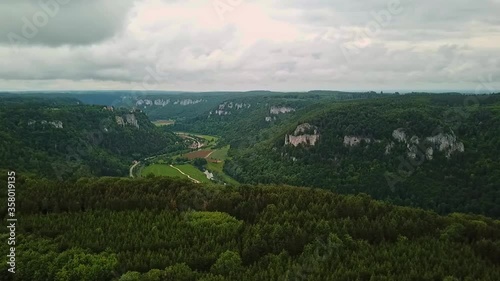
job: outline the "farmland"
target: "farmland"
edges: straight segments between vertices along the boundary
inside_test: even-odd
[[[201,150],[197,151],[191,152],[182,156],[185,157],[189,159],[190,160],[197,158],[206,158],[213,153],[216,153],[212,150]]]
[[[186,174],[190,176],[194,179],[204,183],[210,183],[211,181],[207,178],[205,174],[198,169],[192,165],[188,164],[183,164],[185,165],[180,165],[174,166]]]
[[[214,151],[209,157],[209,159],[218,160],[223,161],[227,159],[227,155],[230,148],[229,144],[228,146],[223,147]]]
[[[142,171],[142,176],[147,176],[151,174],[157,176],[161,176],[179,178],[183,178],[185,179],[190,177],[195,180],[204,183],[210,183],[206,176],[199,170],[195,167],[189,164],[180,165],[172,166],[165,164],[154,164],[144,168]]]
[[[191,139],[196,146],[192,145],[194,150],[188,153],[167,157],[163,157],[157,156],[146,159],[145,167],[140,171],[140,175],[144,177],[150,174],[158,176],[163,176],[185,178],[190,178],[193,182],[208,183],[213,182],[202,172],[206,170],[214,174],[214,182],[233,184],[237,185],[239,183],[225,174],[223,169],[224,165],[224,161],[228,158],[229,145],[218,149],[214,149],[217,145],[219,137],[180,132],[176,132],[177,135],[185,139]],[[207,163],[199,167],[194,165],[196,159],[206,159]],[[196,147],[204,147],[196,151]]]
[[[175,120],[159,120],[151,122],[157,126],[170,126],[175,124]]]
[[[142,175],[146,176],[150,174],[152,174],[158,176],[176,177],[181,178],[187,178],[186,176],[181,173],[177,170],[165,164],[154,164],[144,168],[141,173]]]

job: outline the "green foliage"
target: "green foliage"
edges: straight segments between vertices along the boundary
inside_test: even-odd
[[[131,271],[124,274],[119,278],[119,281],[141,281],[141,275],[140,273],[135,271]]]
[[[500,199],[498,195],[500,156],[500,111],[496,110],[500,105],[500,95],[470,96],[441,94],[437,95],[414,95],[387,97],[375,99],[313,105],[301,111],[299,116],[283,125],[281,131],[263,131],[271,134],[265,139],[247,147],[233,147],[230,151],[232,158],[225,163],[224,171],[240,183],[253,184],[285,184],[326,188],[345,194],[367,193],[377,199],[385,200],[399,205],[414,206],[434,210],[442,214],[454,212],[477,213],[500,218]],[[297,125],[307,123],[317,127],[321,137],[315,146],[300,145],[296,147],[285,144],[285,134],[292,134]],[[457,137],[456,141],[463,144],[465,152],[446,152],[447,144],[437,145],[426,139],[441,134]],[[344,145],[345,136],[354,136],[368,140],[352,146]],[[397,141],[393,135],[394,131],[401,128],[407,136],[406,142]],[[415,159],[409,155],[410,149],[416,149]],[[432,159],[425,155],[431,147],[433,151]],[[418,144],[410,139],[415,136],[419,138]],[[252,137],[247,135],[248,144]]]
[[[190,267],[184,263],[180,263],[182,264],[176,264],[165,269],[165,276],[167,280],[192,281],[196,281],[196,274],[192,271]]]
[[[249,280],[253,281],[282,280],[441,280],[452,278],[459,280],[500,280],[500,222],[486,217],[460,214],[441,216],[433,212],[393,205],[372,199],[365,195],[339,195],[325,190],[280,186],[242,186],[235,188],[211,185],[207,186],[169,178],[135,179],[102,178],[98,179],[82,179],[75,183],[28,179],[20,177],[19,204],[18,209],[23,219],[17,230],[20,239],[17,280],[186,280]],[[2,243],[0,251],[7,252],[7,243]],[[8,265],[2,263],[0,270],[4,271]]]
[[[381,96],[374,93],[349,93],[325,91],[316,91],[305,93],[285,93],[261,92],[241,93],[237,95],[227,95],[223,100],[195,116],[181,120],[174,125],[174,130],[181,131],[197,132],[212,135],[223,136],[219,142],[223,145],[229,144],[234,148],[245,148],[258,142],[265,140],[274,134],[285,128],[290,120],[294,120],[306,112],[314,109],[315,106],[326,103],[357,99],[372,98]],[[282,114],[270,114],[271,107],[283,107],[292,108],[293,111]]]
[[[204,158],[197,158],[193,160],[193,165],[200,169],[202,168],[208,163],[206,159]]]
[[[142,112],[117,109],[111,110],[98,106],[79,105],[75,100],[71,103],[58,99],[52,100],[17,97],[8,99],[0,97],[0,168],[12,169],[24,173],[29,172],[43,177],[75,180],[82,177],[97,176],[126,176],[133,160],[139,160],[153,154],[182,149],[183,145],[179,138],[172,133],[155,127]],[[119,125],[119,117],[126,123]]]
[[[212,266],[210,270],[213,274],[217,275],[228,276],[238,276],[243,269],[242,265],[242,261],[238,253],[231,251],[227,251],[222,253],[215,263]]]

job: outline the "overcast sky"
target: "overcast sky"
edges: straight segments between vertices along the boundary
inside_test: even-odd
[[[262,89],[290,91],[320,89],[343,90],[430,90],[434,91],[457,90],[500,91],[500,0],[342,0],[72,0],[1,0],[0,5],[0,90],[42,90],[128,89],[202,91],[219,90],[247,90]]]

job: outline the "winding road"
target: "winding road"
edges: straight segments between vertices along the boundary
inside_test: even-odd
[[[181,173],[182,174],[188,177],[189,179],[198,184],[202,183],[201,182],[193,178],[189,175],[185,173],[179,169],[175,167],[172,165],[170,165],[170,167],[175,169]]]
[[[133,171],[134,168],[139,164],[141,163],[139,162],[136,163],[130,167],[129,173],[131,178],[134,178]]]

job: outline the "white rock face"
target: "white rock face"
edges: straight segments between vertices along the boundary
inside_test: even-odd
[[[125,123],[122,117],[118,116],[115,116],[116,123],[121,126],[124,126],[125,124]]]
[[[415,159],[419,148],[424,152],[428,160],[432,160],[434,155],[434,150],[433,146],[435,146],[439,151],[444,152],[447,158],[450,158],[454,152],[464,152],[465,150],[464,144],[462,142],[458,142],[456,137],[453,132],[450,134],[445,134],[441,133],[435,136],[425,138],[422,140],[417,136],[413,136],[408,141],[406,133],[401,128],[393,131],[392,137],[399,142],[407,143],[406,144],[408,151],[407,153],[408,157]],[[393,146],[389,147],[389,144],[386,148],[386,154],[390,153]]]
[[[387,155],[391,153],[392,149],[395,145],[395,144],[396,143],[392,142],[386,146],[385,150],[385,154]]]
[[[170,99],[165,100],[161,99],[158,99],[154,101],[154,105],[158,106],[162,106],[163,107],[169,104],[170,104]]]
[[[222,110],[217,110],[216,109],[215,114],[221,116],[230,114],[230,112]]]
[[[200,103],[204,101],[203,99],[194,100],[190,99],[185,99],[180,101],[179,100],[179,104],[183,106],[192,105],[194,105]]]
[[[126,114],[125,116],[127,124],[134,126],[137,128],[139,128],[138,122],[134,114]]]
[[[309,146],[315,146],[320,139],[320,135],[316,126],[310,125],[309,123],[305,123],[298,126],[295,130],[293,134],[289,135],[285,135],[285,145],[292,145],[296,147],[302,144]],[[312,131],[312,134],[307,132]]]
[[[41,123],[39,124],[45,125],[49,125],[55,128],[59,129],[63,129],[63,122],[61,121],[49,121],[43,120],[39,122]],[[36,121],[28,121],[28,125],[31,126],[36,124],[38,122]]]
[[[271,122],[272,121],[272,117],[265,117],[265,121],[267,122]]]
[[[344,146],[356,146],[360,144],[362,140],[363,140],[368,143],[371,143],[372,140],[370,138],[366,138],[359,136],[344,136]]]
[[[410,143],[415,144],[417,144],[417,146],[420,142],[419,138],[417,136],[413,136],[410,140]]]
[[[48,123],[54,127],[54,128],[63,129],[63,123],[60,121],[53,121]]]
[[[225,116],[230,115],[232,114],[234,110],[241,110],[246,109],[251,107],[251,105],[250,104],[242,103],[224,102],[224,103],[218,105],[218,109],[214,111],[209,113],[209,118],[213,115]]]
[[[137,120],[134,114],[127,114],[123,116],[125,117],[117,116],[115,116],[116,123],[121,126],[129,125],[139,128],[139,125]]]
[[[432,147],[428,147],[430,148],[427,148],[426,153],[426,157],[428,160],[432,160],[433,159],[433,155],[434,151]]]
[[[187,99],[171,101],[170,99],[158,99],[154,100],[146,99],[140,99],[136,101],[136,106],[146,106],[144,107],[151,106],[161,106],[163,107],[170,104],[183,106],[194,105],[199,103],[206,102],[206,100],[201,99],[195,100],[191,99]]]
[[[432,143],[438,146],[439,151],[445,152],[447,158],[450,158],[452,153],[457,152],[464,152],[465,150],[464,144],[462,142],[458,142],[456,136],[451,134],[443,134],[441,133],[435,136],[426,138],[427,141]]]
[[[402,128],[400,128],[395,130],[394,130],[392,135],[394,139],[395,139],[400,142],[406,142],[406,134]]]
[[[303,123],[305,124],[298,125],[294,132],[294,135],[296,135],[307,132],[309,130],[314,130],[315,134],[317,133],[317,127],[309,124],[310,123]]]
[[[296,111],[294,110],[296,109],[289,107],[280,107],[272,106],[270,110],[270,114],[278,115],[279,114],[284,114],[288,113]]]

